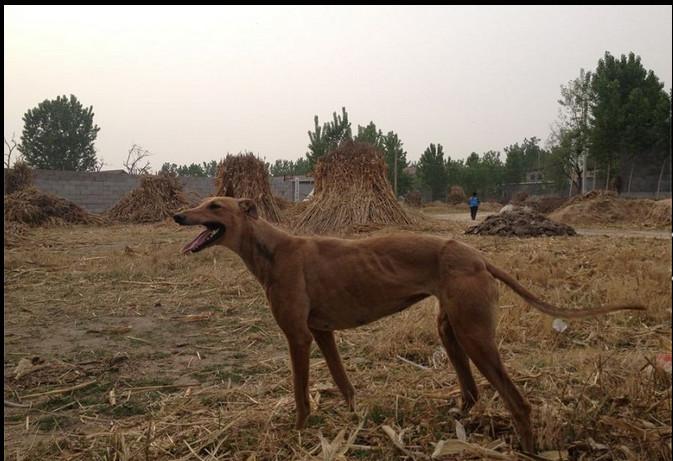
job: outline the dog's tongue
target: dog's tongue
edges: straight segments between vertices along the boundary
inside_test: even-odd
[[[211,233],[211,230],[205,230],[196,237],[193,241],[188,244],[183,248],[182,252],[185,253],[192,251],[197,248],[204,243]]]

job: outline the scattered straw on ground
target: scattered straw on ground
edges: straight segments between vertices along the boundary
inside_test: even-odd
[[[462,450],[436,459],[671,460],[671,378],[657,366],[657,355],[671,352],[671,240],[579,236],[529,239],[460,235],[455,238],[478,248],[493,262],[550,303],[571,308],[639,301],[649,307],[645,312],[627,312],[570,321],[563,333],[552,328],[552,319],[531,308],[507,287],[499,290],[497,333],[498,348],[510,376],[531,404],[536,446],[542,458],[523,457],[509,411],[494,389],[473,366],[481,400],[468,414],[462,414],[459,382],[436,334],[437,303],[431,298],[400,313],[356,329],[336,332],[336,343],[356,393],[358,416],[349,412],[315,343],[311,347],[309,390],[312,410],[306,429],[296,432],[292,377],[286,339],[274,320],[261,288],[239,257],[219,247],[184,257],[179,250],[194,230],[143,225],[96,226],[78,234],[76,247],[69,229],[34,228],[35,238],[50,242],[49,247],[9,249],[5,256],[5,407],[4,426],[6,459],[41,460],[295,460],[429,460],[441,439]],[[344,456],[333,456],[335,446]]]
[[[14,164],[13,168],[4,170],[5,189],[4,194],[11,194],[23,190],[32,186],[33,182],[33,175],[32,170],[25,162],[19,161]]]
[[[468,228],[464,233],[468,234],[510,236],[522,237],[563,235],[576,235],[575,230],[571,227],[565,224],[555,222],[536,212],[518,208],[514,208],[513,210],[488,216],[484,221],[477,225]]]
[[[24,224],[5,220],[4,223],[4,243],[3,241],[5,247],[13,247],[21,244],[28,240],[27,235],[28,231],[28,227]]]
[[[148,223],[161,221],[171,216],[181,208],[186,207],[190,203],[183,191],[183,187],[175,175],[161,173],[155,176],[151,175],[142,176],[139,186],[127,194],[111,209],[106,214],[115,221],[126,223]]]
[[[670,200],[658,205],[656,201],[649,199],[633,199],[620,197],[613,191],[591,191],[589,193],[571,198],[566,204],[549,215],[551,219],[568,224],[593,226],[598,225],[629,225],[639,227],[659,227],[671,224],[670,211],[666,215],[666,211],[670,209]]]
[[[255,200],[259,214],[265,219],[272,222],[280,222],[280,213],[271,190],[268,171],[265,163],[250,153],[228,156],[220,162],[216,179],[217,195],[238,198],[246,198]]]
[[[396,198],[386,176],[386,166],[381,152],[370,144],[347,141],[338,148],[330,152],[318,161],[314,173],[315,183],[314,196],[294,227],[296,231],[314,233],[338,233],[350,231],[354,226],[388,224],[412,224],[411,218],[406,214]]]
[[[37,226],[74,224],[95,224],[103,222],[101,218],[86,211],[69,200],[30,187],[4,196],[4,217],[5,221],[20,223],[33,227]]]

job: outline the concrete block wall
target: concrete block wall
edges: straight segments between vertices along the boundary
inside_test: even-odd
[[[126,174],[123,170],[118,170],[98,172],[82,172],[33,169],[33,180],[35,187],[71,201],[90,212],[101,213],[111,208],[129,192],[139,186],[140,177]],[[216,190],[215,178],[203,177],[179,177],[189,201],[197,202],[201,199],[215,194]],[[281,196],[292,202],[295,184],[293,179],[280,177],[270,179],[272,191],[275,195]],[[299,200],[304,199],[313,188],[312,179],[302,177],[299,186]]]

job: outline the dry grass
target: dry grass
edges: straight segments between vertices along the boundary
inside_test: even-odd
[[[183,191],[183,187],[176,176],[163,173],[156,175],[143,175],[139,186],[127,194],[113,207],[107,212],[107,216],[114,221],[125,223],[147,223],[158,222],[170,217],[178,210],[188,205],[189,201]]]
[[[386,176],[386,167],[382,153],[371,144],[348,141],[319,159],[314,171],[315,185],[314,196],[308,203],[306,209],[302,212],[293,228],[298,232],[325,234],[326,233],[347,233],[360,226],[399,225],[408,225],[413,223],[396,199],[391,186]]]
[[[247,198],[255,200],[260,215],[267,220],[276,223],[280,221],[280,212],[276,200],[271,191],[268,171],[265,163],[250,153],[244,154],[228,155],[220,162],[216,180],[217,190],[216,195],[238,198]]]
[[[348,414],[317,348],[312,351],[310,390],[313,412],[306,431],[293,430],[294,406],[286,342],[267,308],[263,292],[238,258],[223,248],[180,257],[180,248],[194,231],[164,224],[33,229],[31,244],[5,250],[5,402],[5,460],[134,460],[251,460],[330,459],[328,441],[337,444],[341,429],[353,437],[345,455],[349,459],[428,459],[438,441],[456,438],[456,417],[465,429],[467,443],[512,459],[530,459],[516,454],[518,443],[508,412],[494,391],[477,372],[482,398],[469,415],[461,418],[452,410],[460,405],[457,381],[435,334],[436,303],[428,300],[401,313],[361,328],[336,334],[346,368],[356,388],[360,417]],[[671,459],[671,380],[648,367],[658,353],[671,351],[671,242],[667,240],[591,237],[560,237],[525,239],[456,235],[458,239],[481,249],[491,261],[513,273],[526,286],[556,305],[575,307],[640,300],[650,308],[644,313],[619,313],[599,318],[571,322],[564,333],[555,332],[550,319],[528,307],[506,287],[501,289],[498,330],[501,354],[512,377],[532,404],[539,450],[560,450],[570,459],[639,460]],[[441,459],[485,459],[484,451],[468,451]],[[385,432],[387,426],[402,435],[402,452]],[[19,379],[16,368],[23,357],[25,366]]]

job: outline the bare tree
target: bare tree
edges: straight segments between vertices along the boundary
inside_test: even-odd
[[[150,162],[144,159],[152,155],[150,151],[137,144],[133,144],[128,152],[127,158],[123,164],[128,174],[135,175],[148,174],[150,171]],[[143,161],[146,163],[142,166],[140,166]]]
[[[10,168],[12,159],[13,151],[19,147],[15,139],[15,134],[13,133],[10,141],[9,142],[5,136],[4,141],[8,151],[4,154],[4,164],[5,168]]]
[[[103,159],[100,159],[96,161],[96,163],[94,169],[95,172],[100,172],[105,165],[105,163]]]

